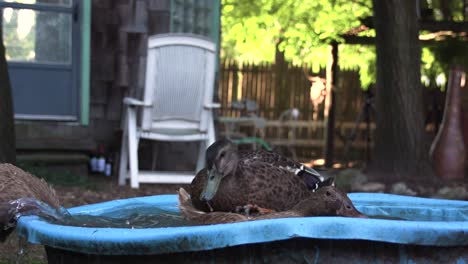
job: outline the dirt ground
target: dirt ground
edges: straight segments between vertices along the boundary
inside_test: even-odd
[[[91,175],[86,180],[86,184],[81,183],[76,186],[67,186],[52,184],[56,190],[62,204],[66,208],[118,199],[163,194],[175,194],[178,188],[185,185],[166,185],[144,184],[138,189],[133,189],[127,186],[118,186],[116,178],[107,178],[101,175]],[[15,263],[18,258],[19,246],[19,240],[15,232],[4,243],[0,243],[0,264]],[[47,263],[45,252],[42,246],[38,245],[28,245],[25,250],[25,254],[21,256],[21,263]]]
[[[35,171],[27,170],[36,175],[42,174],[46,181],[52,184],[60,198],[62,205],[66,208],[118,199],[163,194],[175,194],[179,187],[189,187],[185,185],[168,185],[142,184],[139,189],[132,189],[128,186],[118,186],[116,177],[107,177],[100,175],[93,175],[85,177],[67,177],[67,179],[75,179],[70,182],[63,179],[63,175],[56,177],[48,172]],[[14,232],[4,244],[0,243],[0,264],[15,263],[18,258],[19,246],[19,239]],[[453,182],[449,184],[443,182],[437,183],[425,183],[417,182],[407,185],[414,190],[418,190],[417,195],[424,197],[432,197],[438,188],[445,186],[454,186],[463,187],[465,191],[468,190],[468,181],[457,182]],[[44,248],[39,245],[28,245],[25,252],[21,257],[21,263],[47,263]],[[340,176],[334,175],[337,178],[351,178],[360,179],[355,175],[344,175]],[[352,185],[352,183],[346,183],[341,182],[340,186],[346,191],[353,191],[348,188],[343,188],[347,185]],[[390,188],[391,183],[386,183],[387,187],[383,192],[392,192]],[[465,195],[465,199],[468,200],[468,196]]]

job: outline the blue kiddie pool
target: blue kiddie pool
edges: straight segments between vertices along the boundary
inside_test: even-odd
[[[353,193],[349,195],[358,210],[373,217],[369,219],[334,217],[319,217],[272,219],[237,223],[201,226],[160,227],[154,228],[106,228],[66,226],[49,223],[35,216],[21,217],[18,226],[19,234],[27,238],[30,243],[45,245],[49,263],[150,263],[171,261],[175,263],[191,262],[200,263],[341,263],[468,263],[468,202],[421,198],[384,194]],[[73,215],[87,214],[94,216],[125,218],[129,208],[153,208],[167,214],[178,215],[177,195],[160,195],[120,200],[72,208],[68,211]]]

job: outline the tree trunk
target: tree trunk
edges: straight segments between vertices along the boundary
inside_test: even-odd
[[[416,4],[414,0],[374,0],[374,20],[376,32],[377,70],[376,115],[376,123],[374,157],[369,171],[376,175],[385,177],[389,180],[402,179],[415,179],[433,175],[428,156],[429,143],[424,131],[423,114],[422,88],[420,82],[420,65],[421,51],[418,39],[418,23],[416,13]]]
[[[453,20],[451,7],[452,1],[450,0],[440,0],[439,2],[440,8],[443,18],[443,20],[450,21],[452,21]]]
[[[279,48],[280,45],[283,40],[281,37],[277,42],[275,48],[275,64],[274,68],[275,72],[275,88],[276,86],[275,112],[273,118],[278,118],[281,113],[288,108],[289,99],[290,99],[288,87],[286,85],[284,77],[287,71],[288,66],[285,57],[284,51],[280,51]]]
[[[14,126],[14,118],[13,109],[12,96],[7,64],[5,54],[5,48],[3,42],[2,24],[0,21],[0,163],[16,163],[15,133]],[[1,16],[4,12],[0,12]]]
[[[335,123],[336,101],[336,88],[338,81],[338,43],[334,41],[331,45],[332,60],[330,69],[331,75],[327,68],[327,74],[332,76],[327,76],[327,82],[331,86],[329,90],[329,100],[328,111],[326,119],[327,122],[325,136],[326,134],[325,160],[325,166],[328,168],[332,168],[334,161],[334,155]],[[331,83],[328,79],[331,78]],[[316,111],[316,109],[313,110]]]
[[[464,0],[463,11],[464,9],[463,14],[464,14],[463,18],[464,16],[464,21],[468,21],[468,0]]]

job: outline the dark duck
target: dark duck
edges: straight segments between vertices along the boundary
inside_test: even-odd
[[[278,212],[274,212],[252,216],[248,216],[243,214],[228,212],[218,212],[220,211],[208,212],[202,211],[194,207],[191,199],[188,193],[182,187],[179,191],[179,208],[183,218],[193,223],[201,225],[219,224],[258,220],[267,219],[301,217],[322,216],[335,216],[340,215],[352,217],[357,217],[366,218],[355,209],[350,200],[345,193],[332,186],[325,186],[312,193],[309,197],[299,202],[289,210]]]
[[[0,164],[0,241],[4,241],[15,228],[17,219],[21,216],[34,214],[46,217],[56,214],[55,210],[60,212],[60,203],[54,189],[43,180],[36,177],[18,168],[11,164]]]
[[[205,211],[217,211],[232,212],[237,211],[240,207],[251,206],[261,212],[280,211],[290,210],[300,202],[309,198],[313,192],[325,186],[333,185],[333,178],[326,180],[316,171],[290,159],[273,152],[260,150],[249,152],[239,152],[236,145],[229,140],[223,139],[214,143],[207,149],[206,158],[206,168],[198,172],[191,184],[191,200],[195,208]],[[349,200],[348,210],[340,211],[338,215],[349,216],[354,216],[357,211]]]

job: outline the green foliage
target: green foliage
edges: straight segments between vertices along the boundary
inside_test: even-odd
[[[442,69],[446,72],[448,72],[449,68],[453,65],[457,64],[463,66],[468,70],[468,46],[466,40],[467,39],[449,38],[429,47],[433,53],[435,58],[440,64]]]
[[[339,53],[340,55],[340,68],[358,68],[360,76],[361,87],[366,90],[372,83],[375,83],[376,77],[376,65],[375,46],[349,45],[340,45]]]
[[[444,74],[444,70],[442,65],[436,60],[434,54],[429,47],[423,47],[421,55],[421,79],[423,85],[430,88],[434,88],[437,87],[436,81],[437,77],[442,74]],[[440,89],[444,88],[443,87],[438,87]]]
[[[35,33],[33,26],[29,32],[26,28],[22,30],[28,33],[21,37],[18,32],[20,17],[20,12],[11,8],[6,8],[3,12],[3,39],[6,49],[6,55],[7,59],[26,61],[30,60],[34,57],[34,53]],[[20,11],[25,13],[25,9]],[[26,12],[33,12],[28,10]]]
[[[448,74],[451,66],[456,65],[462,66],[466,69],[468,69],[468,45],[466,44],[466,40],[455,38],[449,38],[442,41],[440,41],[434,44],[423,47],[422,52],[422,64],[421,73],[422,71],[423,84],[428,87],[433,88],[437,87],[443,90],[445,87],[445,82],[441,85],[437,84],[437,78],[448,79]]]
[[[86,189],[90,189],[94,190],[97,189],[97,185],[95,181],[88,178],[87,175],[78,175],[68,170],[52,170],[47,167],[47,164],[36,163],[26,162],[18,162],[17,165],[20,168],[40,178],[43,178],[45,181],[54,186],[76,187],[82,187]]]
[[[458,0],[428,0],[420,2],[422,5],[433,10],[435,20],[446,20],[450,19],[443,16],[443,12],[442,10],[444,3],[450,10],[451,20],[456,21],[464,21],[464,1]]]
[[[273,62],[277,50],[284,53],[286,59],[296,64],[308,63],[316,71],[321,66],[326,65],[330,52],[328,44],[333,41],[343,42],[341,35],[361,24],[359,18],[372,15],[371,0],[306,0],[302,1],[288,0],[260,0],[256,1],[244,0],[223,0],[222,19],[222,56],[226,59],[234,59],[242,61],[267,62]],[[375,57],[373,48],[360,46],[340,46],[340,66],[360,69],[363,86],[367,87],[374,79],[373,71]]]

